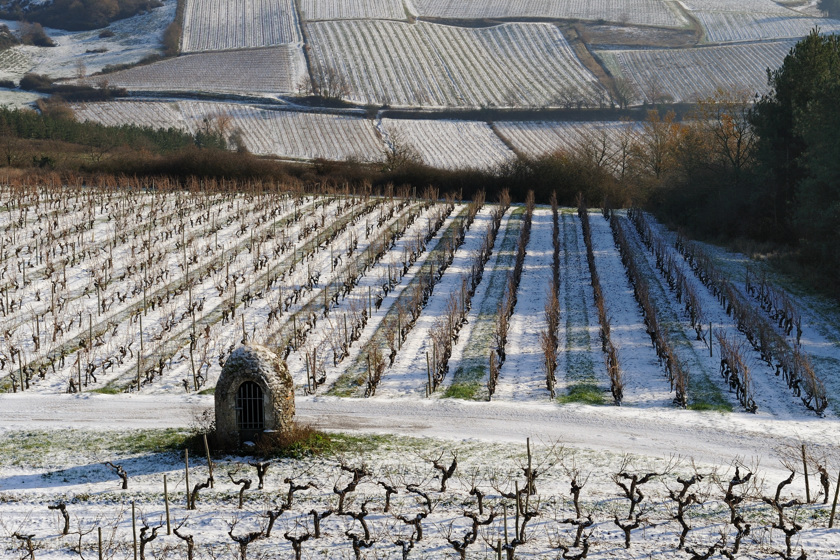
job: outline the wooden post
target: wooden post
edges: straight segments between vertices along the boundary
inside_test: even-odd
[[[137,560],[138,556],[137,536],[136,523],[136,512],[135,503],[136,502],[132,501],[132,518],[133,540],[133,552],[134,560]]]
[[[102,534],[102,530],[101,527],[98,527],[98,560],[103,560]]]
[[[185,449],[185,463],[186,483],[185,481],[186,486],[186,490],[187,510],[191,509],[191,504],[189,482],[189,450]]]
[[[428,351],[426,351],[427,374],[428,381],[429,393],[431,394],[433,386],[432,385],[432,380],[430,368],[430,364],[429,355]]]
[[[519,538],[520,530],[520,519],[521,513],[519,484],[518,479],[515,483],[515,533],[514,538],[517,539]]]
[[[532,456],[530,442],[530,438],[526,438],[526,443],[528,462],[527,487],[527,495],[530,496],[533,490],[532,485],[533,474],[532,467]]]
[[[141,359],[139,351],[137,355],[136,379],[137,386],[137,390],[139,393],[141,386]]]
[[[143,328],[142,315],[143,314],[139,315],[139,320],[140,342],[140,352],[143,353],[144,349]]]
[[[211,460],[207,435],[203,433],[203,441],[205,449],[207,462],[208,462],[208,466],[210,482],[210,488],[213,489],[214,487],[213,464]]]
[[[713,339],[712,322],[710,322],[709,325],[709,347],[710,357],[713,357]]]
[[[193,379],[193,383],[194,391],[198,391],[199,388],[198,383],[198,379],[196,373],[194,357],[194,349],[193,347],[195,343],[191,341],[189,353],[190,353],[190,361],[191,371]],[[196,340],[195,335],[195,331],[193,327],[193,340]]]
[[[811,504],[810,489],[809,478],[807,462],[806,455],[805,445],[804,442],[801,446],[801,452],[803,464],[805,484],[806,490],[806,502]]]
[[[835,491],[832,508],[830,516],[828,528],[833,528],[836,510],[838,502],[838,497],[840,494],[840,473],[838,473],[838,479],[837,483],[835,487]]]
[[[507,504],[503,505],[504,512],[503,510],[504,522],[504,531],[505,545],[509,545],[508,526],[508,519]]]
[[[164,489],[165,509],[166,517],[167,531],[167,535],[171,535],[170,511],[169,504],[168,491],[167,476],[165,473],[163,479]]]

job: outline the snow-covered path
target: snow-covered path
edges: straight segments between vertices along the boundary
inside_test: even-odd
[[[661,457],[673,453],[710,463],[726,464],[735,458],[770,458],[785,444],[797,444],[802,438],[814,446],[836,446],[840,421],[802,417],[797,420],[774,420],[744,413],[698,412],[665,408],[641,409],[629,407],[542,404],[518,402],[469,402],[451,399],[345,399],[326,397],[299,397],[296,404],[298,419],[328,430],[400,434],[416,437],[429,436],[452,440],[508,441],[521,443],[527,437],[558,441],[569,446]],[[127,395],[66,395],[0,394],[0,431],[69,428],[104,430],[187,428],[194,424],[196,415],[213,407],[213,396]]]
[[[524,399],[547,400],[549,396],[545,378],[544,359],[540,343],[540,334],[546,326],[544,309],[551,283],[552,271],[552,240],[553,218],[551,210],[541,209],[535,211],[532,221],[531,238],[527,248],[523,272],[517,295],[517,303],[510,323],[511,327],[506,350],[507,359],[502,367],[494,399]]]

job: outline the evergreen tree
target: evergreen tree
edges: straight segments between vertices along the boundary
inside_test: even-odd
[[[766,172],[765,187],[761,193],[772,212],[773,223],[802,241],[806,254],[817,264],[825,268],[840,266],[840,107],[836,104],[840,91],[840,36],[822,36],[816,29],[792,49],[780,69],[769,74],[769,81],[772,91],[760,100],[752,114],[752,120],[758,138],[758,156],[761,166]]]

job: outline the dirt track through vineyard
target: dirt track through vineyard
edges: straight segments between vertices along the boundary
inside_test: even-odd
[[[800,435],[807,435],[813,445],[835,445],[840,422],[826,419],[818,421],[781,421],[740,413],[722,414],[662,409],[650,409],[509,403],[471,403],[443,400],[299,398],[297,402],[298,419],[323,429],[436,437],[453,440],[469,439],[522,442],[526,437],[603,450],[660,456],[666,450],[704,462],[726,464],[736,457],[764,459],[768,467],[776,449],[786,444],[796,444]],[[97,430],[187,428],[194,424],[196,415],[213,406],[213,398],[206,396],[181,397],[162,395],[148,396],[126,395],[119,396],[21,395],[0,395],[0,429],[44,430],[68,427]]]

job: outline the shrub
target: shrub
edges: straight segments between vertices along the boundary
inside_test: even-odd
[[[6,25],[0,25],[0,50],[3,50],[15,45],[20,44],[17,38]]]
[[[24,75],[20,81],[20,88],[24,90],[42,92],[47,90],[52,87],[53,82],[49,76],[32,73],[28,73]]]
[[[20,37],[21,43],[28,45],[43,47],[54,47],[55,43],[46,33],[40,23],[25,23],[21,26]]]

